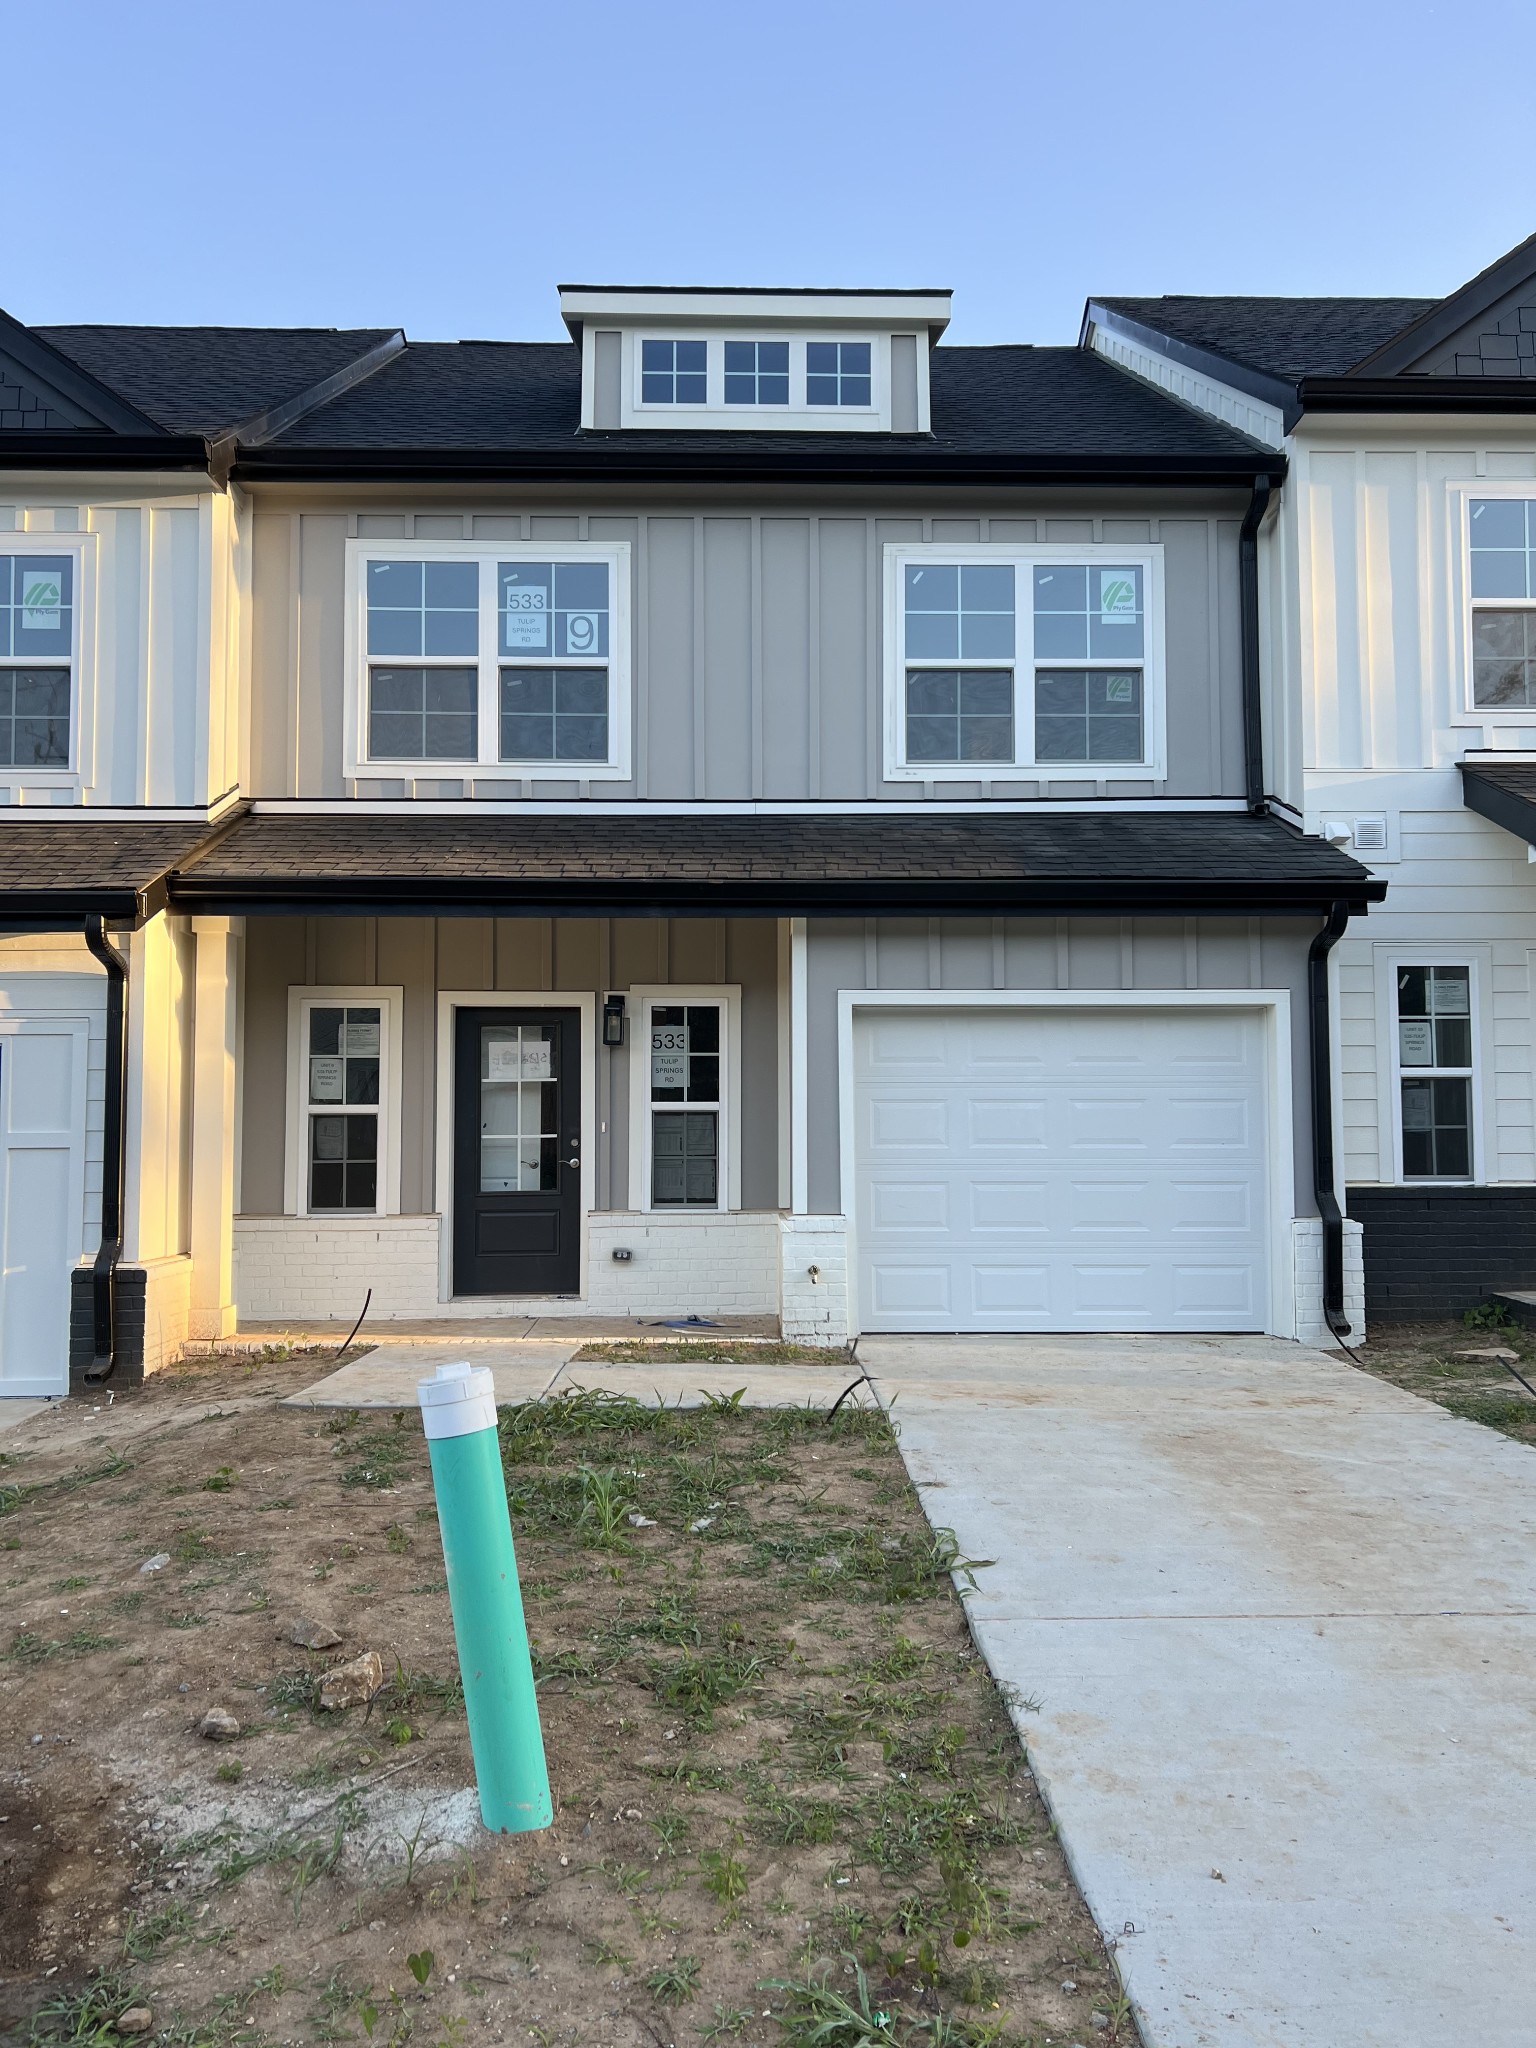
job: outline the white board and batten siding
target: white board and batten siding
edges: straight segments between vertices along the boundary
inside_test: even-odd
[[[100,485],[88,496],[0,495],[0,554],[11,534],[59,538],[61,551],[79,552],[82,635],[74,699],[71,771],[32,772],[0,766],[0,806],[88,805],[180,808],[204,806],[231,789],[240,778],[243,746],[239,707],[246,664],[248,556],[237,493],[193,492],[184,485],[153,492]]]
[[[859,1320],[868,1331],[1243,1331],[1269,1328],[1271,1273],[1269,1043],[1266,1020],[1254,1010],[1099,1007],[871,1008],[853,1014],[854,1223]]]
[[[1529,429],[1418,420],[1368,428],[1307,424],[1296,439],[1278,548],[1285,609],[1281,639],[1296,685],[1309,826],[1380,819],[1387,846],[1357,854],[1389,882],[1386,902],[1352,927],[1335,953],[1341,1164],[1347,1184],[1390,1184],[1400,1178],[1394,1052],[1396,966],[1415,960],[1470,965],[1475,1028],[1474,1177],[1481,1184],[1536,1182],[1532,954],[1536,947],[1536,871],[1521,840],[1465,808],[1456,763],[1470,752],[1527,756],[1536,750],[1536,712],[1473,710],[1467,676],[1469,629],[1464,502],[1483,485],[1527,484],[1536,499],[1536,448]]]

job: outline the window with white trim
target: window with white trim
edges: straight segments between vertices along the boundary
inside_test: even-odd
[[[1090,545],[1079,548],[944,547],[906,544],[888,550],[887,773],[911,778],[988,776],[1003,770],[1076,769],[1093,774],[1160,771],[1162,687],[1160,549]]]
[[[1472,704],[1474,709],[1528,709],[1536,706],[1536,499],[1494,497],[1469,500],[1470,586],[1472,605]]]
[[[78,558],[74,553],[10,552],[0,549],[0,767],[65,771],[70,767],[76,643],[75,623]]]
[[[650,1204],[656,1208],[683,1207],[716,1209],[722,1207],[725,1005],[721,1000],[649,1004],[648,1072],[650,1140]]]
[[[1469,1180],[1474,1172],[1472,971],[1469,965],[1399,965],[1396,971],[1396,1051],[1402,1168],[1404,1179]]]
[[[890,408],[890,339],[826,339],[792,335],[765,337],[717,334],[699,338],[651,335],[637,337],[633,345],[630,396],[637,422],[654,409],[683,414],[715,414],[723,425],[746,409],[769,408],[784,416],[774,424],[832,426],[833,420],[809,419],[812,414],[840,415],[839,423],[863,430],[881,423],[874,416]]]
[[[356,774],[401,772],[428,766],[586,776],[627,776],[629,727],[627,693],[628,549],[621,545],[396,543],[350,543],[354,563],[355,607],[352,624],[357,695],[350,768]]]
[[[399,989],[342,987],[290,990],[289,1131],[290,1154],[286,1208],[299,1215],[332,1216],[390,1214],[398,1208],[398,1089],[394,1077],[400,994]]]

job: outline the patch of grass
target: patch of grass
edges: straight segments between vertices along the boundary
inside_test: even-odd
[[[118,1639],[104,1635],[86,1626],[81,1626],[64,1639],[45,1639],[25,1627],[14,1634],[8,1654],[17,1663],[34,1665],[60,1657],[77,1657],[117,1646]]]
[[[196,1915],[190,1903],[184,1900],[175,1900],[156,1911],[130,1914],[123,1939],[124,1954],[131,1961],[140,1963],[151,1962],[168,1949],[180,1946],[194,1937],[197,1927]]]
[[[223,1465],[203,1481],[203,1490],[214,1493],[230,1492],[237,1483],[237,1474],[234,1468]]]
[[[702,1966],[697,1957],[679,1956],[651,1971],[644,1980],[647,1988],[658,2003],[675,2008],[696,1998]]]
[[[761,1655],[731,1652],[705,1653],[684,1654],[677,1662],[651,1664],[646,1681],[658,1700],[684,1714],[697,1728],[712,1728],[716,1709],[756,1684],[766,1668]]]
[[[1495,1429],[1517,1440],[1536,1435],[1536,1405],[1524,1396],[1489,1395],[1481,1397],[1444,1397],[1440,1403],[1452,1415]]]
[[[54,2044],[71,2048],[119,2048],[122,2038],[114,2022],[128,2006],[142,2001],[130,1977],[118,1969],[94,1975],[82,1989],[58,1991],[39,2008],[32,2021],[27,2040],[30,2048],[54,2048]]]
[[[390,1490],[398,1486],[415,1449],[415,1440],[403,1431],[408,1412],[400,1411],[391,1426],[373,1429],[354,1439],[346,1438],[337,1447],[338,1453],[344,1450],[355,1459],[340,1474],[340,1485],[354,1489]]]
[[[732,1906],[747,1894],[748,1876],[745,1862],[731,1851],[711,1850],[700,1853],[699,1863],[703,1888],[723,1905]]]

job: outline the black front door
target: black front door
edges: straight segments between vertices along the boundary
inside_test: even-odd
[[[456,1013],[455,1071],[453,1292],[457,1295],[570,1294],[579,1292],[581,1196],[580,1149],[579,1012],[572,1010],[459,1009]]]

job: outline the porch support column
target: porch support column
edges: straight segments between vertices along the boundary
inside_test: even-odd
[[[799,1216],[809,1212],[809,1155],[807,931],[805,918],[791,918],[789,928],[789,1080],[791,1212]]]
[[[235,1189],[239,951],[243,936],[243,919],[194,916],[195,982],[191,1132],[191,1188],[189,1246],[192,1259],[189,1337],[206,1340],[234,1334],[236,1324],[233,1273],[233,1220]]]

